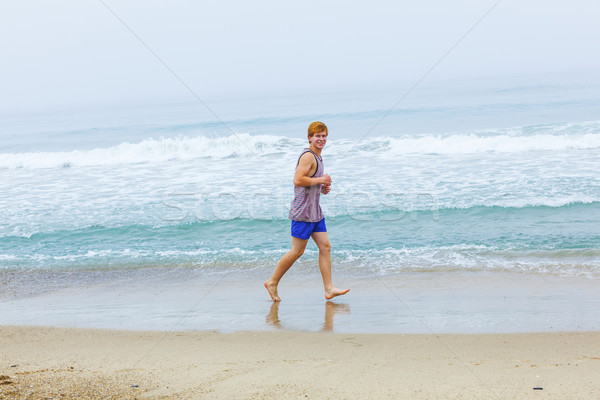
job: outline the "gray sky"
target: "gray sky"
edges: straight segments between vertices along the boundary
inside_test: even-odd
[[[473,0],[405,2],[374,0],[368,2],[318,1],[287,2],[271,0],[241,1],[153,1],[128,1],[106,0],[106,4],[201,97],[206,99],[259,93],[272,94],[405,85],[414,83],[437,61],[495,4],[495,0]],[[1,113],[70,106],[182,101],[194,100],[188,91],[99,0],[56,0],[51,2],[22,0],[0,4],[0,101]],[[600,3],[596,0],[557,1],[553,0],[504,0],[442,61],[426,81],[565,73],[577,75],[599,69]]]

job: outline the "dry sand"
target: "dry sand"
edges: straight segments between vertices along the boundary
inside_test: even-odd
[[[230,334],[211,332],[142,332],[6,326],[0,328],[0,399],[99,399],[163,399],[435,399],[600,399],[600,332],[466,335],[417,335],[353,334],[290,332],[242,332]]]

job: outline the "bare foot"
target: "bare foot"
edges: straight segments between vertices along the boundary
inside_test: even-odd
[[[337,296],[343,295],[349,292],[351,290],[349,289],[343,289],[331,288],[333,289],[326,290],[325,293],[325,297],[328,301],[329,300]]]
[[[277,302],[281,301],[277,293],[277,285],[271,282],[271,280],[264,281],[264,285],[273,301]]]

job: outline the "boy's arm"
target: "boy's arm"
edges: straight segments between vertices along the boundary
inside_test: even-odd
[[[316,162],[313,155],[310,153],[306,153],[300,157],[299,163],[296,169],[293,181],[294,186],[306,187],[315,185],[319,184],[330,185],[331,181],[330,176],[326,174],[318,178],[314,178],[307,176],[311,168]]]

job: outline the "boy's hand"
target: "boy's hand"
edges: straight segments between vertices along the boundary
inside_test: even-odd
[[[328,174],[324,174],[321,178],[321,184],[325,186],[330,186],[332,182],[332,181],[329,175]]]
[[[321,193],[324,194],[328,194],[331,190],[331,186],[329,185],[323,185],[321,188]]]

